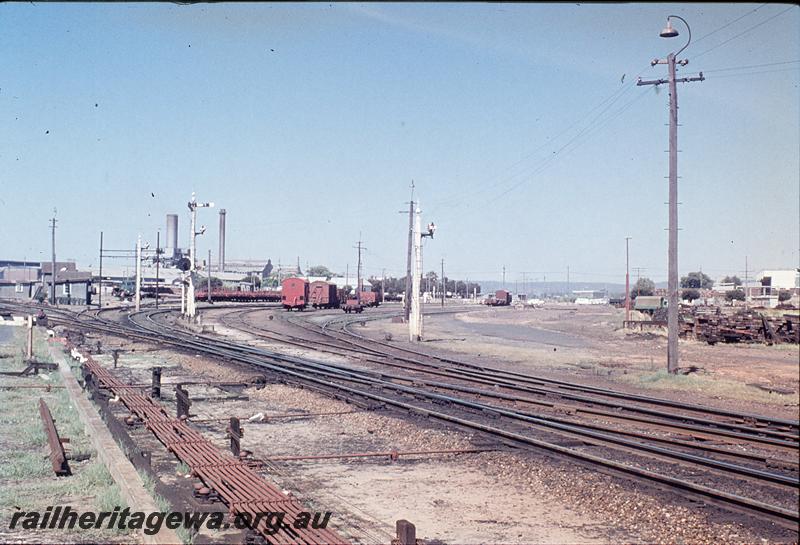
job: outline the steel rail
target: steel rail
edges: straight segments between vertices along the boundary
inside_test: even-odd
[[[168,330],[172,339],[171,344],[182,345],[187,342],[206,352],[228,358],[232,355],[238,360],[255,364],[283,375],[289,376],[301,383],[312,382],[324,388],[332,388],[393,406],[406,408],[417,414],[424,414],[477,429],[488,430],[493,434],[536,446],[582,460],[600,464],[630,475],[636,475],[653,481],[665,483],[706,497],[719,499],[730,505],[738,506],[771,515],[783,520],[797,521],[797,513],[761,502],[663,475],[657,474],[620,462],[612,461],[509,431],[487,426],[442,413],[361,390],[328,380],[311,376],[306,372],[298,372],[284,367],[266,363],[232,350],[208,346],[206,342],[194,335],[181,338],[172,330]],[[142,327],[129,315],[129,323]],[[118,324],[117,334],[127,333],[118,329],[128,329]],[[147,318],[152,321],[152,312]],[[166,337],[162,330],[160,336]]]
[[[666,399],[627,393],[604,388],[589,386],[562,380],[552,379],[511,371],[496,369],[477,365],[452,358],[444,357],[393,345],[376,339],[372,339],[348,330],[350,324],[366,320],[349,317],[338,317],[334,322],[345,322],[344,334],[393,350],[410,353],[416,355],[485,372],[489,372],[522,380],[558,385],[560,387],[594,393],[653,404],[746,420],[760,421],[769,424],[777,424],[790,427],[794,429],[800,429],[800,422],[796,420],[777,418],[757,414],[736,412],[709,406],[678,402]],[[368,317],[369,321],[381,318]]]
[[[631,405],[622,404],[596,398],[567,393],[542,387],[526,386],[500,378],[487,372],[473,373],[460,369],[447,368],[406,359],[426,368],[423,372],[496,387],[500,386],[512,390],[547,396],[555,394],[562,398],[583,403],[636,412],[654,417],[659,420],[651,420],[594,409],[590,409],[573,406],[576,411],[663,426],[680,428],[693,432],[707,432],[741,440],[748,440],[795,449],[800,447],[799,438],[793,434],[780,431],[769,430],[716,421],[709,421],[683,414],[666,414],[662,411]],[[392,361],[366,360],[374,363],[414,371],[422,371],[417,368]],[[524,397],[516,400],[532,403],[537,403]],[[680,421],[678,424],[668,420]],[[304,346],[309,347],[309,340]]]
[[[482,424],[462,418],[366,391],[329,380],[310,375],[306,372],[267,363],[228,349],[209,346],[199,341],[198,348],[210,353],[249,362],[280,374],[291,377],[300,383],[313,383],[325,388],[330,388],[399,408],[403,408],[413,413],[428,416],[523,443],[616,471],[616,472],[671,486],[685,492],[733,507],[741,508],[747,511],[760,513],[784,522],[796,525],[800,518],[796,512],[777,506],[658,473],[551,443],[515,432]]]
[[[294,365],[297,372],[308,373],[309,367],[319,374],[329,378],[350,380],[360,384],[394,390],[415,396],[459,405],[481,411],[487,411],[551,430],[556,430],[602,442],[611,447],[620,446],[629,452],[637,450],[667,458],[671,461],[679,460],[705,466],[720,471],[796,488],[798,484],[797,477],[768,472],[645,444],[582,428],[581,425],[512,410],[435,393],[382,380],[350,370],[341,369],[337,366],[296,359],[292,357],[269,355],[270,358]],[[257,363],[263,367],[267,366],[274,371],[284,369]],[[237,354],[242,351],[251,352],[251,350],[236,350]],[[146,316],[152,321],[152,312]],[[206,348],[201,342],[199,348]]]

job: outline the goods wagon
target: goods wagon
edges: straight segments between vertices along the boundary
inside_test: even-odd
[[[314,281],[309,286],[308,302],[314,308],[338,308],[340,300],[337,289],[335,284],[330,283],[323,281]]]
[[[380,297],[378,292],[372,291],[361,291],[361,301],[362,305],[369,307],[375,307],[379,306],[380,302]]]
[[[360,304],[356,298],[348,298],[341,308],[346,313],[361,313],[364,309],[363,303]]]
[[[511,305],[512,297],[511,293],[505,290],[497,290],[493,296],[489,296],[484,303],[490,306],[507,306]]]
[[[664,309],[668,306],[668,301],[667,297],[659,296],[643,296],[641,295],[636,297],[634,305],[634,309],[641,312],[652,314],[659,310]]]
[[[282,293],[281,300],[283,308],[287,310],[291,310],[296,309],[301,310],[305,309],[308,303],[309,289],[309,284],[307,280],[300,278],[287,278],[282,283]]]
[[[276,290],[243,291],[237,290],[224,290],[220,289],[216,290],[212,289],[211,294],[212,301],[221,302],[277,302],[281,300],[281,292]],[[198,301],[204,301],[208,299],[207,290],[195,290],[195,299]]]

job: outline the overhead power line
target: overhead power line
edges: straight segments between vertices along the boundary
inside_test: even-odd
[[[694,43],[696,44],[701,41],[732,25],[744,18],[754,13],[765,6],[769,5],[769,3],[764,3],[730,22],[703,36],[699,38],[695,39]]]
[[[797,60],[783,61],[779,62],[765,63],[753,65],[733,67],[714,69],[703,70],[704,73],[723,72],[721,71],[741,70],[750,69],[763,67],[783,65],[789,64],[800,63],[800,59],[795,59]]]
[[[712,51],[761,26],[787,12],[795,8],[795,6],[791,6],[754,25],[726,40],[698,54],[694,55],[695,60],[696,59]]]

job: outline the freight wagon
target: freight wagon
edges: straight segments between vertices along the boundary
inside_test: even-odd
[[[364,308],[363,303],[359,303],[358,299],[353,298],[349,298],[342,306],[342,310],[346,313],[359,313],[363,312]]]
[[[308,305],[309,293],[309,284],[307,280],[300,278],[287,278],[282,283],[282,291],[281,300],[283,308],[287,310],[297,309],[302,311]]]
[[[220,289],[216,290],[212,289],[211,294],[212,301],[221,302],[277,302],[281,301],[281,292],[276,290],[243,291],[237,290],[224,290]],[[195,300],[200,301],[205,301],[208,299],[207,290],[195,290]]]
[[[660,310],[668,307],[668,301],[667,297],[659,296],[643,296],[641,295],[636,297],[634,305],[634,309],[638,311],[651,314],[651,315]]]
[[[491,306],[510,306],[512,299],[511,293],[506,290],[497,290],[493,296],[489,296],[484,303]]]
[[[362,305],[369,307],[376,307],[380,305],[380,293],[373,291],[361,291],[361,301]]]
[[[309,286],[308,302],[314,308],[338,308],[340,300],[336,285],[325,281],[314,281]]]

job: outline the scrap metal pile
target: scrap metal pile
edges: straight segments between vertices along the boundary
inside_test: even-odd
[[[787,313],[780,316],[771,316],[752,309],[746,310],[740,310],[732,314],[727,314],[718,308],[698,307],[687,313],[681,313],[681,335],[714,344],[718,342],[731,343],[765,343],[769,344],[790,343],[800,343],[800,313]]]

